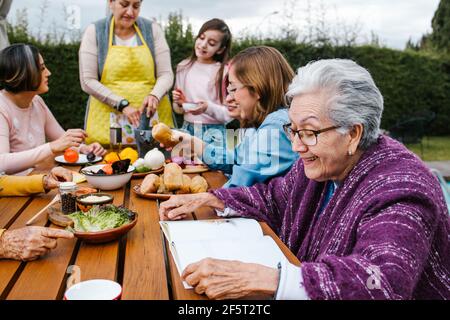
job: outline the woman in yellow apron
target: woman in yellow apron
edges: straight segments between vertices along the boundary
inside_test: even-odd
[[[170,59],[170,52],[162,30],[157,24],[146,19],[138,17],[142,0],[129,0],[125,2],[117,0],[108,0],[112,15],[89,26],[84,33],[79,52],[80,70],[80,80],[83,91],[90,95],[85,120],[85,126],[88,136],[88,142],[95,141],[105,144],[109,144],[109,127],[119,124],[122,128],[122,144],[135,144],[133,128],[138,126],[141,113],[144,112],[173,128],[174,124],[171,105],[167,95],[173,84],[173,74]]]

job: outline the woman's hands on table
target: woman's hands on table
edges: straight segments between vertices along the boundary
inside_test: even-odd
[[[97,156],[103,157],[107,152],[102,146],[100,143],[96,142],[89,145],[84,145],[80,146],[79,152],[83,154],[88,154],[92,152],[93,153]]]
[[[48,190],[59,187],[60,182],[65,182],[74,180],[73,179],[73,175],[71,171],[66,169],[62,167],[55,167],[48,173],[50,174],[45,175],[43,179],[43,185],[44,189],[48,191]]]
[[[277,269],[272,268],[257,264],[245,263],[238,261],[232,261],[207,258],[198,262],[188,265],[182,273],[182,277],[188,284],[192,286],[197,294],[205,294],[208,298],[221,300],[224,299],[234,299],[254,295],[264,295],[268,297],[273,297],[277,289],[279,278],[279,274]]]
[[[75,236],[71,233],[64,230],[47,228],[43,227],[31,226],[33,227],[26,227],[19,229],[5,231],[0,239],[0,258],[12,259],[16,260],[29,261],[35,260],[41,256],[46,254],[57,247],[57,238],[71,239]]]
[[[212,207],[216,209],[223,210],[224,208],[224,203],[211,193],[198,193],[200,194],[179,195],[171,196],[169,200],[161,203],[159,209],[160,220],[164,221],[167,220],[180,220],[186,218],[187,214],[189,214],[193,212],[197,209],[201,207],[206,206]]]

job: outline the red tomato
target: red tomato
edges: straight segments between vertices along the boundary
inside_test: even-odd
[[[70,149],[66,149],[64,153],[64,157],[65,161],[69,162],[70,163],[74,163],[78,161],[79,157],[79,156],[78,152],[74,150],[69,148]]]
[[[113,173],[113,169],[111,164],[105,164],[107,165],[103,166],[102,170],[108,175],[114,174]]]

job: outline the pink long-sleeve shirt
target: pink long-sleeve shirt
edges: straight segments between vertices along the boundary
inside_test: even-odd
[[[192,102],[206,101],[209,104],[207,110],[202,114],[198,115],[194,115],[190,113],[185,113],[183,118],[187,121],[193,123],[214,124],[220,124],[228,122],[232,120],[225,105],[221,103],[216,91],[216,81],[217,73],[220,68],[220,63],[206,64],[195,61],[190,67],[186,68],[187,60],[183,60],[177,67],[175,88],[180,88],[185,95],[187,101]],[[174,103],[174,108],[177,113],[183,112],[181,108]]]
[[[33,167],[38,163],[47,160],[54,155],[47,141],[52,141],[61,137],[65,131],[59,124],[41,97],[36,95],[33,99],[30,107],[26,108],[21,108],[14,104],[7,96],[4,90],[0,90],[0,172],[4,172],[8,174],[14,174]]]

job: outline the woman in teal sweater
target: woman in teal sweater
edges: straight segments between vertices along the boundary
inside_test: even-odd
[[[227,138],[217,130],[210,130],[205,132],[202,137],[177,132],[183,139],[181,143],[175,147],[172,154],[193,154],[199,157],[213,170],[220,170],[229,175],[229,180],[223,187],[250,186],[259,182],[264,182],[273,177],[285,174],[299,157],[292,151],[290,142],[283,129],[283,125],[289,122],[285,94],[294,74],[291,68],[280,52],[273,48],[264,46],[247,48],[237,54],[233,59],[229,70],[227,90],[228,94],[226,99],[231,117],[240,119],[241,127],[239,131],[240,143],[234,144],[236,134],[227,129]]]

